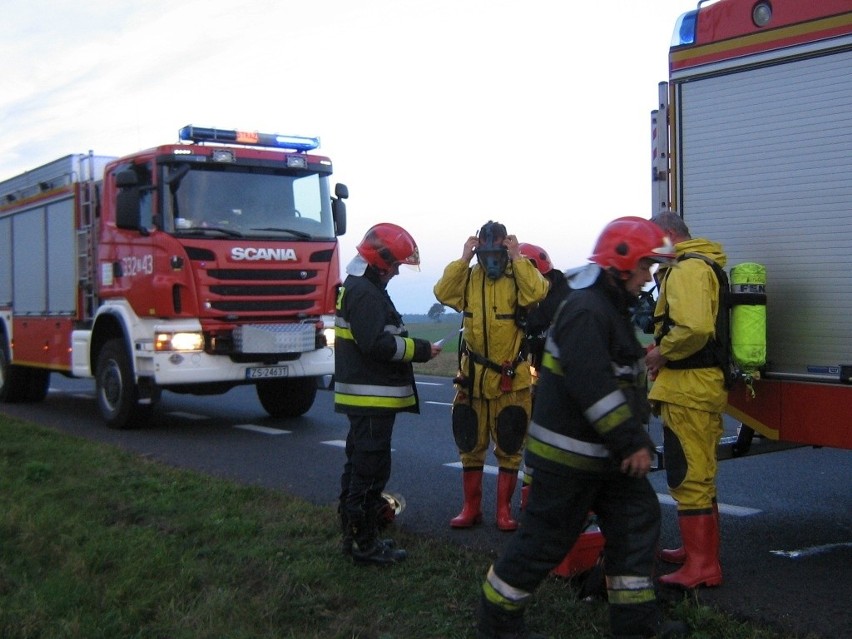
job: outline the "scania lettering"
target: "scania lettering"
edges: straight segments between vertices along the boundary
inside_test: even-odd
[[[792,445],[805,445],[852,449],[852,271],[850,267],[852,186],[852,4],[847,0],[722,0],[702,2],[677,21],[669,58],[670,78],[659,86],[659,108],[652,112],[653,173],[653,212],[671,209],[681,214],[694,235],[707,237],[723,244],[731,270],[748,263],[765,268],[765,361],[752,385],[737,383],[729,394],[728,413],[744,425],[726,452],[736,455]]]
[[[231,250],[231,258],[237,261],[242,260],[256,261],[257,260],[280,261],[299,261],[293,248],[248,248],[236,247]]]
[[[253,384],[263,408],[274,417],[297,417],[312,407],[320,379],[333,374],[333,317],[340,276],[338,237],[346,232],[345,185],[330,186],[332,161],[315,153],[319,139],[189,126],[180,129],[177,141],[119,158],[89,154],[69,155],[0,182],[0,401],[37,402],[46,396],[51,371],[71,377],[94,377],[98,407],[109,427],[127,428],[148,420],[162,391],[218,395],[239,384]]]

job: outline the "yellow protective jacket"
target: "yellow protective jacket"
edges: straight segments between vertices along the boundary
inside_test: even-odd
[[[654,318],[662,318],[668,305],[668,316],[673,326],[661,337],[663,323],[659,320],[655,326],[655,337],[662,355],[671,360],[681,360],[699,351],[714,336],[716,315],[719,310],[719,284],[711,266],[698,258],[681,260],[657,274],[661,285]],[[727,402],[727,392],[724,387],[724,375],[720,367],[681,369],[664,367],[659,373],[650,390],[648,399],[716,413],[722,412]],[[700,253],[712,259],[721,267],[725,267],[727,260],[720,244],[701,238],[694,238],[675,245],[678,257],[688,253]]]
[[[522,350],[524,333],[516,321],[519,309],[528,307],[544,299],[548,291],[549,283],[529,260],[524,258],[509,262],[502,276],[494,280],[487,278],[479,263],[470,267],[466,261],[460,259],[450,263],[434,287],[434,293],[439,302],[463,314],[463,338],[468,350],[497,364],[511,362],[515,367],[515,374],[512,380],[512,391],[522,390],[532,385],[529,365]],[[490,399],[500,396],[500,373],[483,364],[473,362],[471,369],[471,355],[462,353],[461,370],[465,376],[473,369],[473,384],[470,390],[473,396]]]

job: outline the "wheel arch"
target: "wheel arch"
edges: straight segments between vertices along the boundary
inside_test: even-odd
[[[135,359],[130,346],[131,342],[126,323],[119,312],[106,311],[98,316],[93,327],[89,355],[90,370],[95,373],[98,357],[104,345],[109,341],[116,338],[122,339],[135,377],[136,373]]]

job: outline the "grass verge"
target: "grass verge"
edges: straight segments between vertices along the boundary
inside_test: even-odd
[[[102,445],[0,415],[0,636],[4,639],[127,639],[265,639],[451,639],[473,636],[473,610],[482,578],[493,557],[395,530],[394,537],[411,552],[408,562],[385,570],[353,566],[339,552],[336,514],[331,507],[317,507],[279,492],[246,486],[167,466]],[[531,625],[558,637],[587,638],[606,636],[606,604],[579,602],[570,582],[553,578],[543,583],[528,616]],[[689,622],[699,638],[772,639],[783,637],[765,629],[733,621],[685,599],[670,613]]]

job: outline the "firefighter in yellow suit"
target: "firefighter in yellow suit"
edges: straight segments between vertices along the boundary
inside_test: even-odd
[[[521,254],[517,237],[508,234],[504,225],[490,221],[465,242],[462,257],[449,264],[434,288],[435,297],[443,304],[463,313],[463,347],[452,412],[453,432],[463,466],[463,485],[464,503],[461,513],[450,521],[452,528],[467,528],[481,522],[482,475],[489,443],[494,441],[494,453],[499,466],[497,489],[497,526],[502,531],[514,531],[518,523],[512,516],[511,503],[517,480],[531,409],[531,373],[524,342],[524,331],[519,315],[527,307],[543,300],[550,286],[533,263]],[[472,267],[468,264],[475,255],[478,261]]]
[[[716,348],[716,318],[721,309],[719,283],[712,267],[705,260],[710,259],[723,268],[727,260],[720,244],[701,238],[692,238],[682,218],[674,212],[663,212],[652,219],[673,241],[678,256],[675,264],[659,272],[660,292],[655,311],[655,346],[645,357],[651,379],[657,376],[648,396],[663,424],[665,465],[669,492],[677,504],[678,523],[683,543],[681,548],[660,551],[660,558],[665,562],[683,564],[680,569],[659,579],[661,583],[682,588],[721,585],[722,577],[719,556],[720,538],[718,508],[716,497],[717,447],[723,432],[722,413],[727,402],[724,375]]]

